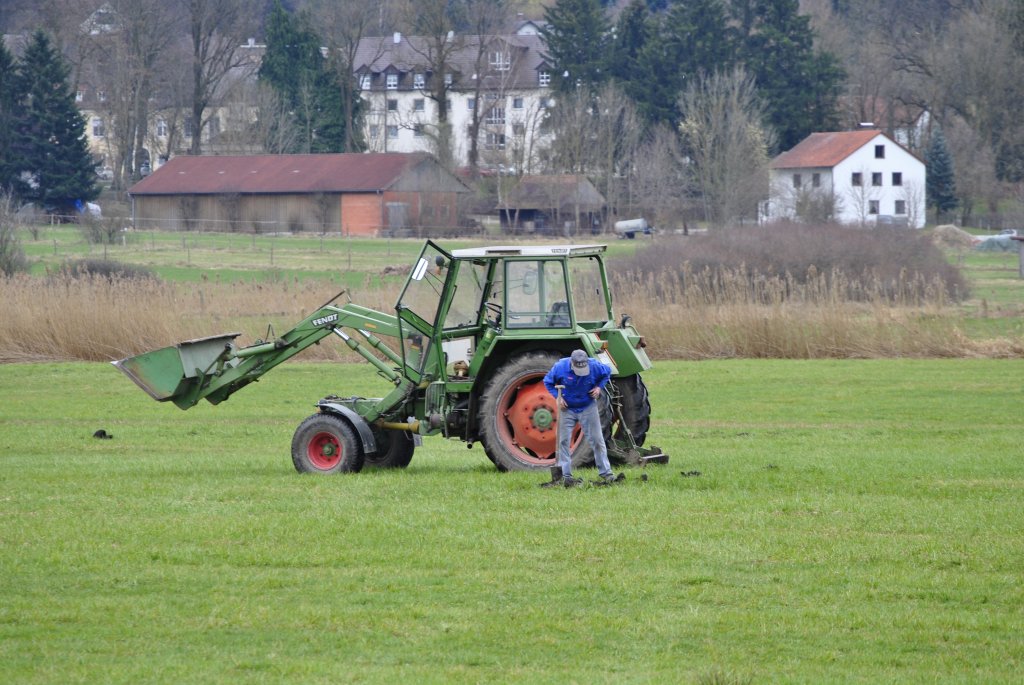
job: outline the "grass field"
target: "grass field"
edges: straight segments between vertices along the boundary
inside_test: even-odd
[[[539,489],[542,473],[497,474],[479,448],[428,437],[407,470],[325,478],[296,475],[287,456],[292,430],[323,394],[381,391],[367,365],[287,364],[224,404],[185,412],[152,401],[107,364],[0,365],[0,683],[530,682],[845,683],[1019,682],[1024,660],[1024,591],[1022,587],[1024,458],[1019,410],[1024,362],[1019,360],[741,361],[663,362],[645,376],[655,406],[650,440],[673,455],[668,467],[651,467],[647,483],[632,469],[622,487],[573,490]],[[115,435],[111,441],[90,437],[100,427]]]

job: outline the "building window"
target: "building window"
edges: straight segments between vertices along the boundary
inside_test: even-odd
[[[101,138],[105,137],[105,129],[104,124],[102,119],[97,117],[91,120],[92,136],[95,138]]]
[[[398,133],[399,129],[397,125],[388,125],[387,128],[387,137],[390,139],[398,139]]]
[[[388,74],[386,77],[386,88],[389,90],[394,90],[398,88],[398,74]]]
[[[906,215],[906,202],[903,200],[895,200],[895,208],[894,213],[897,215]]]
[[[491,151],[497,151],[504,150],[506,145],[504,134],[489,132],[486,134],[485,149]]]
[[[468,98],[467,101],[467,110],[472,111],[475,109],[475,104],[476,102],[474,98]]]
[[[538,74],[538,85],[541,87],[548,87],[550,84],[550,72],[546,71],[540,71]]]
[[[802,182],[802,178],[801,174],[793,174],[792,179],[793,187],[797,189],[801,188]]]
[[[874,155],[876,159],[885,159],[885,145],[875,145],[874,150]]]
[[[513,109],[522,109],[524,105],[524,99],[521,97],[514,97],[513,100]]]
[[[902,186],[902,172],[892,172],[892,186]]]
[[[816,188],[820,187],[820,173],[812,173],[812,187]]]
[[[363,90],[367,90],[371,89],[372,81],[372,76],[369,74],[364,74],[360,76],[360,88]]]
[[[505,109],[502,107],[492,107],[489,111],[486,118],[486,123],[490,125],[505,125]]]
[[[80,90],[77,90],[75,96],[75,102],[81,103],[84,99],[84,92]]]
[[[183,133],[186,138],[193,138],[193,122],[191,117],[184,118],[183,127]]]
[[[371,139],[375,139],[379,137],[380,129],[379,125],[370,125],[369,130]]]
[[[413,135],[418,138],[423,136],[423,124],[415,124],[413,127]]]
[[[875,215],[879,214],[879,200],[869,200],[869,206],[868,211],[870,215]]]
[[[450,73],[446,73],[444,77],[444,83],[447,88],[453,84],[453,75]]]
[[[497,71],[509,71],[511,64],[510,55],[508,52],[500,51],[495,51],[490,53],[489,58],[490,67]]]
[[[398,111],[398,99],[387,99],[387,111]]]
[[[872,186],[879,187],[883,185],[883,174],[879,172],[873,172],[872,175]]]
[[[425,88],[425,75],[422,73],[415,73],[413,80],[413,87],[417,89],[421,89]]]
[[[105,91],[101,90],[97,91],[97,98],[99,102],[104,102],[108,99],[107,98]]]
[[[858,187],[862,186],[862,174],[859,172],[854,172],[851,176],[851,186]]]
[[[515,135],[521,137],[525,136],[525,125],[521,123],[514,123],[512,127],[513,133]]]
[[[413,108],[415,112],[425,112],[425,100],[422,98],[418,98],[413,100]]]
[[[168,126],[166,120],[161,118],[157,119],[156,126],[156,133],[158,137],[162,138],[166,138],[168,134]]]

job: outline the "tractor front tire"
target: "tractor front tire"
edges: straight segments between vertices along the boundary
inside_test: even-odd
[[[312,473],[329,474],[360,471],[364,463],[364,457],[359,438],[352,426],[339,416],[327,413],[318,413],[307,418],[297,428],[293,437],[291,449],[294,468],[301,473]]]
[[[637,446],[643,446],[650,426],[650,414],[651,408],[647,389],[640,375],[635,374],[615,379],[611,382],[617,393],[621,412],[622,422],[616,421],[614,428],[614,439],[627,441],[624,428],[628,428]]]
[[[480,437],[488,457],[501,471],[520,470],[545,470],[557,464],[556,453],[557,447],[556,402],[543,384],[543,378],[560,357],[557,353],[534,352],[508,361],[498,368],[487,383],[481,400],[479,416]],[[593,464],[593,452],[578,428],[570,443],[573,467]],[[606,441],[610,436],[610,405],[603,396],[600,406]]]
[[[374,429],[373,433],[377,449],[375,454],[366,454],[364,458],[364,466],[382,469],[389,469],[406,468],[414,455],[415,443],[411,434],[405,431],[383,429],[379,430]]]

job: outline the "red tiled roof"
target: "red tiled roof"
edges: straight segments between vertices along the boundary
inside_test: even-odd
[[[832,167],[836,165],[878,136],[889,137],[876,129],[866,129],[854,131],[813,133],[794,147],[773,159],[770,165],[773,169],[793,168]]]
[[[432,158],[426,153],[346,153],[338,154],[220,156],[181,156],[173,158],[154,173],[129,188],[130,195],[262,193],[372,192],[387,189],[407,170]]]

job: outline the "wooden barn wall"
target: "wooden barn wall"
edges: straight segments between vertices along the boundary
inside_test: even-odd
[[[268,195],[211,195],[143,196],[136,197],[134,203],[135,226],[140,229],[157,228],[166,230],[275,233],[292,232],[338,232],[342,230],[340,194],[301,195],[293,194]]]

